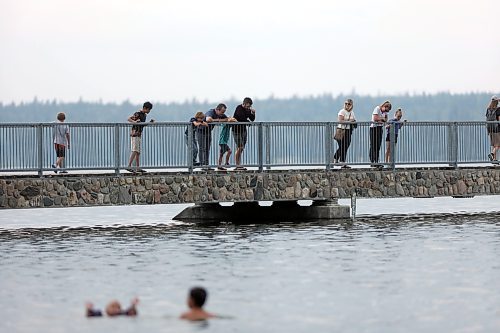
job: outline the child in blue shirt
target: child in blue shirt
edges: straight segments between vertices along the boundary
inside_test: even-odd
[[[225,124],[223,124],[221,128],[221,130],[219,140],[220,151],[219,155],[218,164],[218,170],[224,171],[227,169],[222,166],[222,162],[224,155],[225,154],[226,154],[225,165],[229,165],[229,161],[232,151],[228,145],[229,135],[229,126]]]

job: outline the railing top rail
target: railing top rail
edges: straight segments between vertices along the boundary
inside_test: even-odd
[[[163,126],[167,125],[178,126],[183,126],[191,124],[187,121],[183,122],[175,121],[177,122],[164,122],[157,121],[153,122],[138,123],[120,122],[64,122],[64,124],[72,126],[72,127],[85,126],[106,127],[119,125],[120,126],[131,126],[135,125],[154,126]],[[259,124],[298,126],[307,126],[328,124],[351,123],[349,122],[341,122],[333,120],[327,121],[267,121],[245,122],[234,122],[226,123],[212,122],[211,125],[234,124],[234,125],[243,124],[252,126],[261,125]],[[454,124],[461,125],[468,125],[475,124],[477,125],[491,123],[500,123],[497,121],[407,121],[406,124],[421,125],[450,125]],[[23,123],[15,122],[11,123],[7,122],[0,122],[0,127],[50,127],[60,123],[56,122],[27,122]],[[374,123],[371,121],[358,121],[358,125],[368,125]]]

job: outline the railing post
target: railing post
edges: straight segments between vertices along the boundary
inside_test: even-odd
[[[120,154],[120,141],[119,128],[119,124],[115,124],[114,127],[114,159],[115,171],[115,175],[120,175],[120,159],[121,161]]]
[[[187,162],[188,170],[189,173],[193,173],[194,166],[193,155],[193,139],[194,141],[193,134],[192,125],[190,122],[187,127],[188,128],[187,133],[188,157],[187,155],[187,159],[188,158]]]
[[[37,126],[36,124],[37,144],[37,149],[38,169],[38,176],[41,177],[43,176],[43,129],[42,124],[38,124]]]
[[[271,154],[270,150],[271,144],[271,133],[270,124],[266,124],[265,127],[265,147],[266,161],[266,169],[270,170],[269,169],[271,168],[270,163],[271,165]]]
[[[332,142],[333,134],[332,123],[328,121],[325,125],[325,154],[325,158],[326,170],[330,170],[331,169],[332,157]]]
[[[264,151],[263,146],[264,142],[263,137],[263,124],[259,122],[258,127],[258,171],[261,172],[263,171],[263,153]]]
[[[449,165],[455,168],[459,167],[458,166],[458,126],[456,122],[455,122],[448,125],[448,159]]]
[[[390,165],[393,171],[395,171],[395,161],[396,151],[395,153],[396,143],[395,144],[396,136],[395,134],[396,130],[396,126],[398,126],[398,123],[394,122],[390,125],[389,129],[390,141],[389,145],[390,151],[389,157],[390,159]]]

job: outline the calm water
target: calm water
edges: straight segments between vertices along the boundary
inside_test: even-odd
[[[499,197],[468,199],[412,199],[358,200],[358,213],[364,214],[354,222],[241,225],[224,224],[201,226],[171,222],[171,218],[180,210],[180,206],[143,206],[0,211],[0,332],[317,332],[500,332],[500,218]],[[229,317],[204,324],[190,324],[176,319],[184,309],[187,289],[195,284],[204,286],[210,291],[206,309]],[[84,318],[84,302],[90,300],[99,308],[114,297],[127,304],[136,295],[141,299],[138,318]],[[406,216],[392,214],[431,213]]]

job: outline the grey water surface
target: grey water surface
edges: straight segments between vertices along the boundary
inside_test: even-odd
[[[236,225],[229,223],[199,225],[174,222],[171,218],[185,206],[172,205],[12,210],[0,210],[0,332],[403,332],[500,332],[500,197],[477,197],[473,199],[404,199],[358,200],[358,216],[355,220],[294,223]],[[209,290],[207,309],[225,317],[205,323],[187,323],[176,318],[186,309],[185,301],[188,289],[197,284]],[[90,301],[102,309],[109,300],[118,299],[126,306],[134,296],[140,297],[139,316],[135,318],[85,318],[84,303]]]

